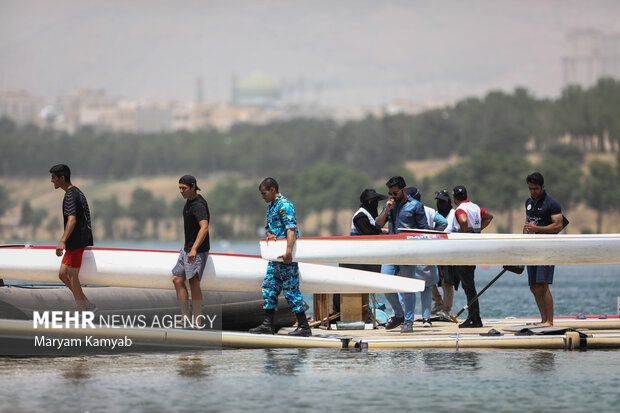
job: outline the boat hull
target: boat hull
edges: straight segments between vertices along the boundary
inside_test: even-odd
[[[120,318],[142,317],[147,325],[151,325],[155,318],[162,320],[180,314],[179,305],[175,291],[159,289],[108,287],[84,287],[83,291],[90,301],[97,306],[99,315],[110,318],[114,315]],[[13,319],[32,320],[34,311],[72,311],[77,308],[72,295],[66,287],[50,286],[14,286],[0,287],[0,319]],[[203,314],[216,314],[221,316],[221,328],[225,330],[236,330],[245,331],[261,323],[264,317],[262,294],[242,292],[219,292],[203,291]],[[282,294],[278,301],[278,310],[275,314],[274,321],[277,328],[294,325],[296,318]]]
[[[606,264],[620,264],[620,234],[567,235],[549,234],[493,234],[447,233],[404,231],[395,235],[301,238],[296,241],[293,252],[293,259],[300,262],[321,263],[375,264],[423,265],[561,265]],[[275,241],[262,240],[260,244],[261,254],[264,259],[274,260],[284,252],[287,241],[280,239]]]
[[[79,277],[81,284],[141,288],[174,289],[171,279],[171,270],[177,260],[178,252],[95,248],[87,248],[84,253]],[[300,289],[302,293],[358,293],[415,292],[424,290],[424,281],[401,277],[381,275],[370,272],[332,266],[300,263]],[[208,291],[260,292],[262,283],[266,273],[268,262],[257,256],[222,254],[210,254],[201,282],[202,289]],[[55,247],[14,247],[0,248],[0,278],[40,282],[58,282],[58,270],[60,266],[61,258],[55,255]]]

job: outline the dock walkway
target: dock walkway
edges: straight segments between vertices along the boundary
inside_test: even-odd
[[[244,332],[218,331],[205,331],[152,328],[75,328],[51,329],[33,328],[33,321],[0,319],[0,342],[12,342],[28,355],[28,346],[33,346],[35,336],[60,339],[92,337],[103,339],[117,339],[128,337],[133,345],[123,348],[116,348],[115,352],[129,352],[155,350],[223,348],[333,348],[357,350],[376,349],[441,349],[448,350],[471,349],[524,349],[528,350],[543,349],[569,350],[598,349],[620,349],[620,319],[616,316],[605,319],[592,318],[582,319],[557,318],[553,328],[537,328],[525,324],[536,319],[483,319],[484,326],[480,328],[459,329],[455,323],[435,321],[432,327],[425,328],[416,322],[412,333],[401,334],[399,329],[388,331],[382,328],[361,330],[339,330],[313,329],[313,337],[288,337],[287,332],[290,328],[282,329],[275,335],[255,335]],[[502,335],[485,335],[494,330]]]

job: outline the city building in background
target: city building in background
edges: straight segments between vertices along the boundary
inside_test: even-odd
[[[593,29],[570,31],[567,36],[567,52],[562,62],[563,66],[564,86],[574,84],[587,88],[593,86],[599,78],[604,77],[620,78],[620,33],[606,33]]]

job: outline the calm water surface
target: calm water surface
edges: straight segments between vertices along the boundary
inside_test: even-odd
[[[235,350],[60,358],[1,359],[0,411],[254,411],[385,411],[392,409],[423,410],[437,412],[461,411],[465,412],[488,411],[506,412],[539,411],[615,411],[620,401],[620,351],[564,352],[560,351],[386,351],[352,352],[343,350]]]
[[[393,350],[358,352],[343,350],[283,350],[235,350],[69,357],[27,358],[0,358],[0,412],[49,411],[89,412],[110,411],[332,411],[351,412],[355,411],[422,410],[437,412],[478,412],[617,411],[620,404],[620,351],[495,351]],[[577,314],[617,314],[617,298],[620,294],[620,266],[557,267],[553,288],[556,316],[573,316]],[[481,297],[481,310],[483,318],[525,317],[537,315],[536,306],[527,286],[527,276],[506,273]],[[256,254],[259,250],[255,243],[242,244],[214,244],[214,251]],[[476,277],[479,290],[499,272],[499,267],[477,268]],[[106,246],[164,249],[178,249],[176,244],[114,245]],[[454,313],[465,304],[464,293],[460,290],[455,293]]]

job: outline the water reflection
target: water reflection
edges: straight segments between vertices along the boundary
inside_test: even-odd
[[[286,351],[275,349],[265,349],[264,368],[264,372],[271,375],[288,376],[292,376],[297,375],[305,363],[308,356],[308,350],[304,349],[299,349]]]
[[[203,358],[199,355],[183,355],[178,358],[177,362],[177,366],[176,370],[179,376],[186,377],[204,377],[209,376],[209,371],[210,365],[204,362]]]
[[[91,377],[91,372],[88,363],[87,359],[80,359],[78,360],[74,360],[70,362],[67,368],[62,370],[61,374],[63,378],[74,384],[80,384]]]
[[[479,352],[466,352],[459,351],[455,352],[422,352],[422,359],[427,369],[431,371],[473,371],[478,370],[481,368]]]
[[[551,371],[555,370],[555,360],[556,354],[552,352],[544,352],[540,351],[534,353],[528,358],[530,371],[538,373]]]

